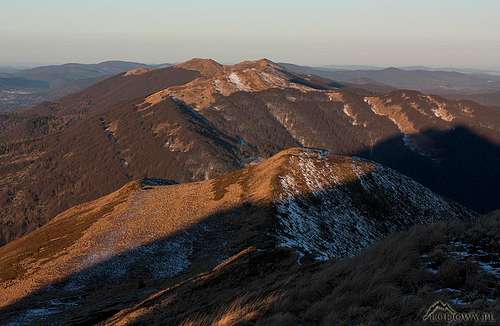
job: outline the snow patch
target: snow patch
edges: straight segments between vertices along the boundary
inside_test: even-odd
[[[343,109],[344,114],[350,118],[351,125],[356,126],[360,125],[359,120],[358,122],[357,117],[352,110],[352,107],[348,104],[344,104]],[[366,127],[366,123],[362,125],[365,127]]]
[[[418,135],[417,133],[418,131],[408,118],[401,108],[393,107],[386,107],[377,105],[377,99],[372,99],[368,97],[364,97],[364,102],[368,104],[372,112],[377,115],[387,117],[399,130],[402,135],[402,141],[404,145],[414,152],[422,156],[428,157],[433,156],[429,153],[419,144],[417,140]],[[390,98],[385,101],[385,105],[389,103]]]
[[[338,175],[339,170],[327,159],[320,158],[312,159],[306,154],[290,157],[290,164],[297,168],[279,177],[281,194],[276,205],[279,227],[277,234],[278,246],[293,248],[301,255],[309,254],[317,260],[324,260],[340,256],[352,256],[388,232],[397,231],[417,223],[430,223],[436,220],[449,218],[453,209],[446,202],[426,188],[392,170],[357,159],[352,161],[352,170],[357,179],[345,183],[345,177]],[[383,193],[383,198],[387,198],[388,205],[380,212],[380,217],[375,216],[367,210],[359,196],[373,196],[378,193]],[[357,182],[362,186],[364,194],[349,184]],[[366,169],[369,164],[376,169],[371,172]],[[428,211],[434,212],[429,216]]]
[[[500,280],[500,254],[495,252],[488,252],[472,245],[464,242],[459,241],[455,241],[450,244],[456,248],[456,250],[451,252],[451,255],[457,258],[462,260],[467,259],[471,259],[477,262],[479,266],[484,272],[493,276]]]
[[[315,161],[305,157],[295,157],[291,159],[298,168],[298,174],[294,176],[289,174],[281,177],[280,182],[282,189],[281,198],[277,205],[280,227],[278,235],[279,246],[294,248],[301,254],[310,254],[317,260],[324,261],[336,256],[349,256],[366,246],[377,237],[377,232],[367,222],[361,212],[350,205],[348,194],[339,189],[330,188],[331,177],[334,177],[333,168],[328,160],[322,159],[319,168]],[[302,186],[305,182],[305,189],[302,190]],[[349,230],[348,234],[345,230]]]
[[[373,163],[356,158],[352,160],[352,169],[350,173],[345,166],[337,167],[328,159],[318,157],[313,160],[308,152],[290,157],[290,165],[295,167],[279,177],[281,192],[276,205],[278,222],[277,239],[279,246],[293,248],[298,251],[300,255],[309,254],[317,260],[326,260],[334,257],[355,255],[362,249],[389,232],[395,232],[417,223],[428,223],[453,217],[455,210],[449,204],[426,188],[392,170]],[[365,197],[370,197],[369,205],[373,204],[373,207],[367,207]],[[354,180],[344,173],[355,175]],[[362,190],[354,186],[357,182]]]
[[[451,288],[441,288],[434,291],[436,293],[461,293],[462,291],[457,289]]]
[[[58,309],[50,307],[45,308],[36,308],[27,310],[23,312],[19,315],[7,322],[5,326],[11,326],[32,325],[35,321],[40,322],[52,315],[56,314],[60,312]]]
[[[141,67],[127,71],[124,75],[125,76],[136,76],[145,74],[153,70],[148,68],[142,67]]]
[[[229,75],[229,80],[235,85],[238,90],[243,91],[251,91],[252,89],[245,85],[242,81],[237,73],[233,72]]]
[[[282,78],[276,75],[271,74],[266,72],[260,72],[259,75],[268,85],[271,85],[277,87],[285,87],[287,82]]]
[[[221,94],[225,93],[223,92],[223,88],[222,81],[218,79],[217,79],[213,81],[213,84],[215,88],[216,92],[220,93]]]
[[[426,98],[431,105],[431,110],[435,116],[436,117],[444,121],[449,122],[453,121],[456,118],[447,110],[446,109],[446,103],[440,102],[434,98],[430,96],[426,96]]]
[[[471,303],[465,301],[460,298],[453,298],[455,299],[451,299],[450,302],[455,305],[466,305]]]

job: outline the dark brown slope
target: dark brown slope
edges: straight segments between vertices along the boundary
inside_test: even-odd
[[[45,223],[53,216],[65,209],[85,201],[91,200],[115,190],[130,180],[146,177],[159,177],[181,181],[205,179],[239,167],[239,146],[236,140],[222,134],[207,121],[189,108],[169,100],[161,103],[153,109],[131,103],[121,104],[102,114],[97,114],[76,122],[61,132],[49,135],[21,149],[18,147],[14,155],[7,153],[7,161],[1,168],[2,197],[1,230],[3,240],[8,241]]]
[[[475,215],[466,209],[445,200],[414,181],[392,170],[375,163],[351,157],[329,156],[323,151],[296,148],[283,151],[260,163],[211,180],[173,185],[155,185],[157,181],[132,182],[115,192],[91,202],[74,207],[62,213],[42,227],[0,248],[0,323],[46,323],[87,324],[105,319],[117,311],[134,305],[160,289],[172,286],[200,273],[208,271],[227,258],[254,246],[260,251],[273,251],[280,248],[290,248],[298,260],[294,265],[353,255],[386,235],[415,225],[457,219],[468,219]]]
[[[197,76],[196,72],[173,68],[150,71],[142,71],[119,75],[98,84],[80,93],[66,97],[57,102],[32,109],[35,114],[30,114],[3,116],[2,145],[0,149],[0,197],[2,209],[0,213],[0,243],[4,243],[42,225],[59,212],[81,202],[93,199],[115,190],[131,179],[151,176],[175,179],[181,181],[200,179],[238,167],[236,141],[225,136],[219,132],[208,122],[189,108],[171,101],[163,102],[153,110],[141,105],[145,97],[159,89],[187,82]]]
[[[96,112],[101,112],[111,106],[123,102],[138,98],[143,98],[155,92],[172,86],[184,84],[196,78],[198,73],[188,70],[172,67],[151,70],[142,68],[135,69],[115,76],[99,82],[80,92],[65,97],[55,102],[42,105],[31,109],[30,112],[41,114],[56,114],[57,116],[78,115]]]
[[[45,135],[62,129],[75,120],[83,119],[90,115],[103,112],[120,103],[125,103],[136,99],[140,100],[155,92],[171,86],[184,84],[194,79],[199,75],[197,72],[172,67],[152,70],[142,68],[123,73],[99,82],[80,92],[66,96],[57,100],[40,104],[34,107],[15,114],[0,114],[0,122],[3,126],[0,130],[0,142],[17,141]]]

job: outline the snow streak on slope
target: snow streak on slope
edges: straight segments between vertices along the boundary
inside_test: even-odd
[[[454,120],[455,116],[449,112],[446,108],[446,104],[445,102],[441,102],[430,96],[425,96],[425,98],[431,105],[431,109],[434,115],[438,118],[442,119],[443,121],[450,122]]]
[[[287,110],[283,110],[280,106],[269,102],[265,103],[267,110],[283,128],[288,131],[289,135],[299,144],[306,147],[310,145],[304,136],[299,133],[295,125],[295,118],[293,112],[288,112]]]
[[[367,194],[374,193],[382,191],[386,201],[392,202],[396,205],[398,214],[401,216],[402,220],[386,220],[387,227],[394,229],[390,231],[397,231],[397,226],[402,221],[404,226],[408,221],[413,221],[413,223],[432,223],[441,220],[440,216],[448,215],[456,210],[455,206],[446,201],[442,198],[423,186],[411,179],[391,169],[375,163],[369,163],[376,167],[374,171],[368,174],[364,173],[360,167],[361,162],[367,162],[357,158],[353,158],[353,169],[356,173],[363,188]],[[422,215],[415,215],[415,210],[420,210],[423,212],[428,212],[433,211],[433,214],[428,216]]]
[[[409,118],[404,109],[399,105],[393,105],[386,101],[385,102],[381,99],[377,97],[365,97],[364,100],[370,107],[371,111],[377,115],[387,117],[400,131],[402,135],[402,140],[405,146],[422,156],[431,156],[431,154],[426,151],[424,147],[419,144],[419,130]],[[421,135],[420,138],[424,138]]]
[[[379,236],[374,229],[370,227],[358,209],[347,209],[343,205],[351,206],[347,193],[341,191],[329,190],[329,178],[334,176],[332,167],[327,161],[320,169],[312,162],[300,157],[294,160],[299,168],[299,175],[285,175],[280,180],[283,191],[281,202],[277,206],[280,219],[281,229],[278,234],[280,245],[286,247],[294,248],[303,254],[312,254],[317,260],[327,260],[333,256],[349,255],[349,251],[360,249],[366,246],[372,241]],[[352,229],[352,233],[343,235],[340,231],[346,228]],[[305,183],[306,188],[310,193],[304,196],[302,187]],[[330,205],[336,203],[341,205]],[[335,221],[331,218],[335,216]]]
[[[380,165],[354,158],[344,158],[326,159],[321,157],[311,158],[312,153],[304,153],[290,158],[290,165],[295,167],[280,177],[281,194],[277,207],[279,229],[276,234],[280,246],[294,248],[302,254],[309,254],[318,260],[325,260],[338,256],[352,256],[387,233],[396,231],[417,223],[428,223],[458,216],[461,211],[416,182]]]
[[[343,111],[345,115],[349,117],[351,125],[353,126],[357,126],[362,124],[357,120],[359,119],[358,118],[356,114],[354,112],[352,107],[348,104],[344,104],[343,107]],[[367,126],[366,122],[361,125],[366,128]]]
[[[229,80],[235,85],[238,90],[243,91],[251,91],[251,88],[247,87],[241,80],[236,72],[232,72],[229,76]]]

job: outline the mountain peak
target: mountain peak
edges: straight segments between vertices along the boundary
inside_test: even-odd
[[[263,59],[253,60],[246,60],[234,65],[235,67],[244,68],[248,68],[263,69],[271,67],[272,68],[279,68],[278,64],[277,64],[270,60],[266,58],[261,58]]]
[[[211,76],[220,72],[223,70],[223,65],[212,59],[200,58],[194,58],[182,63],[177,65],[177,67],[185,69],[198,71],[203,76]]]
[[[151,96],[145,101],[150,104],[154,104],[160,102],[168,96],[176,98],[198,110],[205,109],[214,103],[217,95],[228,96],[239,91],[250,92],[255,92],[262,91],[273,88],[294,88],[305,92],[314,89],[307,84],[301,84],[299,76],[283,71],[279,65],[267,59],[261,59],[253,61],[245,61],[232,65],[222,65],[211,59],[193,59],[178,65],[177,67],[200,72],[201,76],[187,84],[163,90]]]
[[[395,67],[390,67],[383,69],[383,71],[388,72],[399,72],[403,71],[402,69]]]

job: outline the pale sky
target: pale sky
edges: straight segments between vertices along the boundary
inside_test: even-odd
[[[500,68],[500,0],[305,0],[249,0],[243,1],[231,0],[178,0],[174,1],[146,0],[137,1],[125,0],[0,0],[0,64],[41,64],[75,62],[88,63],[114,59],[151,63],[178,62],[194,57],[210,57],[224,63],[266,57],[272,60],[315,65],[370,65],[389,66],[422,65],[447,67]]]

